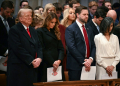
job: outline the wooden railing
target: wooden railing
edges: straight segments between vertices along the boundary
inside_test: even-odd
[[[4,74],[0,74],[0,86],[6,86],[6,77],[8,77]]]
[[[34,86],[120,86],[120,79],[111,79],[107,80],[88,80],[74,81],[68,81],[54,82],[45,82],[33,83]],[[6,75],[4,74],[0,74],[0,86],[6,86]]]
[[[120,79],[110,79],[108,80],[91,80],[77,81],[69,81],[55,82],[45,82],[35,83],[32,85],[37,86],[120,86]]]

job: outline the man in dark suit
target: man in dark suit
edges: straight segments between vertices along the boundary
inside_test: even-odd
[[[30,25],[32,22],[32,11],[31,9],[23,8],[19,10],[18,14],[18,18],[20,22],[12,27],[9,32],[8,46],[9,46],[8,64],[7,73],[7,86],[33,86],[33,83],[36,82],[37,82],[37,68],[40,64],[42,60],[42,48],[39,43],[37,33],[34,28],[30,27]]]
[[[24,6],[28,6],[29,5],[28,0],[21,0],[20,5],[20,9],[24,7]],[[18,14],[17,14],[13,16],[16,20]]]
[[[91,1],[91,3],[90,1],[88,5],[89,9],[89,14],[88,21],[86,22],[88,22],[95,17],[94,16],[94,15],[96,11],[98,6],[97,2],[93,1]]]
[[[3,1],[1,5],[1,9],[0,20],[0,56],[2,56],[6,57],[6,59],[5,64],[7,60],[8,50],[8,35],[10,27],[11,27],[16,23],[12,24],[14,23],[10,23],[12,22],[7,20],[11,19],[9,17],[11,14],[13,6],[11,2],[9,1]],[[4,73],[6,72],[0,71],[0,73]]]
[[[118,37],[119,43],[120,46],[120,24],[119,24],[114,28],[113,33],[114,34]],[[117,78],[120,78],[120,62],[119,62],[116,67],[116,71],[118,72]]]
[[[90,71],[90,67],[93,60],[94,60],[95,54],[95,50],[96,50],[93,38],[92,31],[92,30],[87,27],[85,23],[87,22],[88,18],[88,11],[87,7],[81,6],[79,7],[77,7],[77,8],[75,12],[76,12],[76,16],[77,16],[76,22],[73,23],[73,24],[66,28],[65,35],[66,42],[68,50],[67,55],[67,66],[69,78],[70,81],[75,80],[80,80],[81,75],[82,67],[85,66],[85,70],[88,71]]]
[[[88,26],[90,26],[93,32],[93,36],[97,35],[98,33],[99,35],[100,29],[99,28],[100,24],[104,17],[105,18],[106,17],[106,13],[101,9],[97,9],[97,10],[94,15],[94,18],[87,23]]]

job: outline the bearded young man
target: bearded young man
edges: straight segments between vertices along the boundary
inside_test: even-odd
[[[13,4],[9,1],[3,1],[1,4],[0,12],[1,10],[0,15],[0,56],[5,57],[6,57],[6,59],[4,63],[4,66],[7,66],[8,50],[8,36],[10,28],[11,27],[15,24],[10,23],[12,22],[10,21],[8,21],[8,17],[10,16],[12,12]],[[5,73],[7,72],[0,71],[0,74]]]
[[[91,29],[88,28],[85,23],[87,23],[88,17],[88,11],[87,7],[82,6],[78,7],[77,6],[76,12],[75,10],[77,18],[75,22],[73,24],[66,28],[65,35],[66,42],[68,50],[67,55],[67,66],[69,78],[70,81],[79,80],[80,80],[81,75],[82,67],[85,66],[85,70],[88,71],[90,71],[90,68],[91,64],[93,61],[95,57],[95,52],[96,48],[95,47],[94,40]]]

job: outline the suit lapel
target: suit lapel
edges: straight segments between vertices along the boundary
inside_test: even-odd
[[[3,23],[2,19],[0,17],[0,26],[6,34],[8,34],[5,26]]]
[[[95,33],[98,34],[99,33],[96,26],[95,25],[92,20],[90,21],[92,26],[94,27],[92,28]]]
[[[57,39],[56,36],[55,36],[50,32],[46,29],[48,28],[43,28],[43,29],[46,33],[46,34],[55,39]]]
[[[80,29],[76,22],[74,24],[76,25],[74,25],[76,29],[76,30],[79,34],[79,35],[84,42],[84,38]]]
[[[30,38],[30,37],[25,29],[21,23],[18,23],[18,27],[26,38],[32,43],[34,44],[34,40],[33,42],[32,38]],[[31,34],[32,32],[33,31],[30,32]],[[34,34],[30,35],[32,36]],[[30,29],[31,29],[31,28],[30,27]]]
[[[33,40],[34,43],[35,41],[35,36],[33,32],[34,32],[32,28],[30,26],[29,28],[32,40]]]

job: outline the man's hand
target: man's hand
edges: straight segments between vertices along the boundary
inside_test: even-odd
[[[85,71],[88,72],[90,71],[90,67],[85,67]]]
[[[84,64],[86,68],[90,67],[92,62],[92,59],[88,58],[90,59],[85,59],[84,62],[85,60]]]
[[[42,60],[41,58],[37,58],[33,60],[32,63],[34,68],[40,67],[39,66]]]

